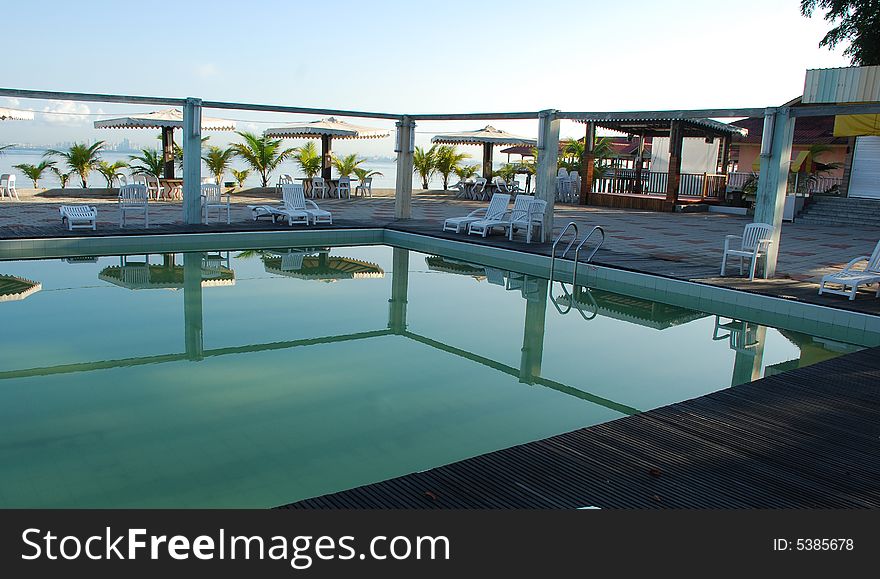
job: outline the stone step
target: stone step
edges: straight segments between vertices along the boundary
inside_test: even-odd
[[[880,220],[859,220],[816,217],[808,215],[802,215],[796,218],[796,222],[801,222],[819,225],[825,225],[846,226],[864,228],[871,228],[880,229]]]
[[[828,217],[845,218],[850,216],[855,218],[870,219],[880,219],[880,213],[871,211],[857,212],[850,211],[832,210],[819,208],[817,209],[811,208],[801,213],[805,215],[823,216]]]
[[[880,201],[863,199],[842,199],[832,198],[814,197],[813,206],[828,206],[851,207],[862,207],[880,209]]]

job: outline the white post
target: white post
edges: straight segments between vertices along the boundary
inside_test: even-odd
[[[535,194],[536,198],[546,201],[545,223],[547,224],[547,238],[552,241],[554,226],[553,222],[558,156],[558,149],[560,126],[560,120],[556,117],[557,110],[546,110],[539,112],[538,150],[538,159]]]
[[[201,172],[201,122],[202,100],[195,98],[187,98],[183,110],[183,150],[184,156],[183,181],[183,220],[185,224],[201,224],[201,202],[200,198]]]
[[[765,277],[769,278],[775,274],[787,187],[795,120],[790,114],[790,108],[779,108],[766,110],[760,157],[760,170],[755,209],[755,222],[771,224],[774,228],[772,242],[769,246],[766,261]]]
[[[396,138],[397,166],[395,200],[395,219],[410,219],[412,215],[412,195],[413,161],[415,129],[415,123],[410,117],[406,116],[396,123],[397,131]]]

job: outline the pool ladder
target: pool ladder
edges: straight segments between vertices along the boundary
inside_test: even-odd
[[[551,295],[551,300],[559,313],[563,315],[567,314],[574,306],[585,320],[594,319],[598,313],[598,307],[588,287],[582,287],[579,292],[576,285],[578,266],[580,262],[580,253],[585,244],[597,233],[601,236],[598,242],[586,258],[586,262],[589,263],[603,244],[605,240],[605,230],[600,226],[594,226],[587,235],[582,238],[575,248],[573,268],[571,284],[572,292],[568,291],[563,280],[558,280],[568,302],[567,308],[563,310],[557,302],[556,298]],[[579,234],[577,223],[572,221],[564,227],[554,242],[551,251],[550,273],[549,277],[551,289],[555,276],[555,266],[557,247],[569,229],[573,229],[574,236],[559,257],[564,258],[578,240]],[[572,293],[581,293],[589,299],[592,311],[589,316],[583,311],[580,300],[576,300]]]

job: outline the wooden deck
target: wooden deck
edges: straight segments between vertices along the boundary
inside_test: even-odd
[[[606,508],[880,508],[880,349],[865,350],[662,408],[382,482],[285,505],[292,509],[373,508],[443,509],[456,508],[527,509],[597,507]]]

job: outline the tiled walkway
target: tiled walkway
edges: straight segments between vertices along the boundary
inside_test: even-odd
[[[724,285],[726,281],[717,278],[724,235],[740,234],[749,218],[713,213],[661,213],[559,204],[556,210],[557,231],[569,221],[578,222],[582,233],[595,224],[605,228],[608,239],[595,261],[628,268],[689,279],[701,279]],[[827,227],[796,222],[783,224],[776,281],[756,282],[756,287],[784,284],[790,294],[795,287],[815,292],[815,285],[822,275],[840,268],[853,257],[870,253],[880,237],[880,229]],[[63,234],[57,207],[63,203],[88,203],[98,206],[99,234],[112,234],[120,231],[115,201],[95,199],[23,197],[21,202],[0,201],[0,238],[45,237]],[[455,199],[440,192],[415,192],[413,204],[413,222],[396,222],[393,227],[423,231],[439,231],[442,220],[450,216],[463,215],[485,203]],[[321,207],[333,211],[334,219],[383,226],[394,223],[394,191],[380,190],[371,198],[317,200]],[[251,219],[247,204],[278,203],[277,196],[235,196],[230,229],[249,227]],[[150,209],[151,225],[183,224],[181,202],[155,202]],[[857,302],[874,301],[873,293],[863,292]],[[132,231],[143,232],[140,220],[136,220]],[[741,289],[749,289],[739,280],[730,281]],[[542,251],[546,249],[533,245],[530,250]]]

